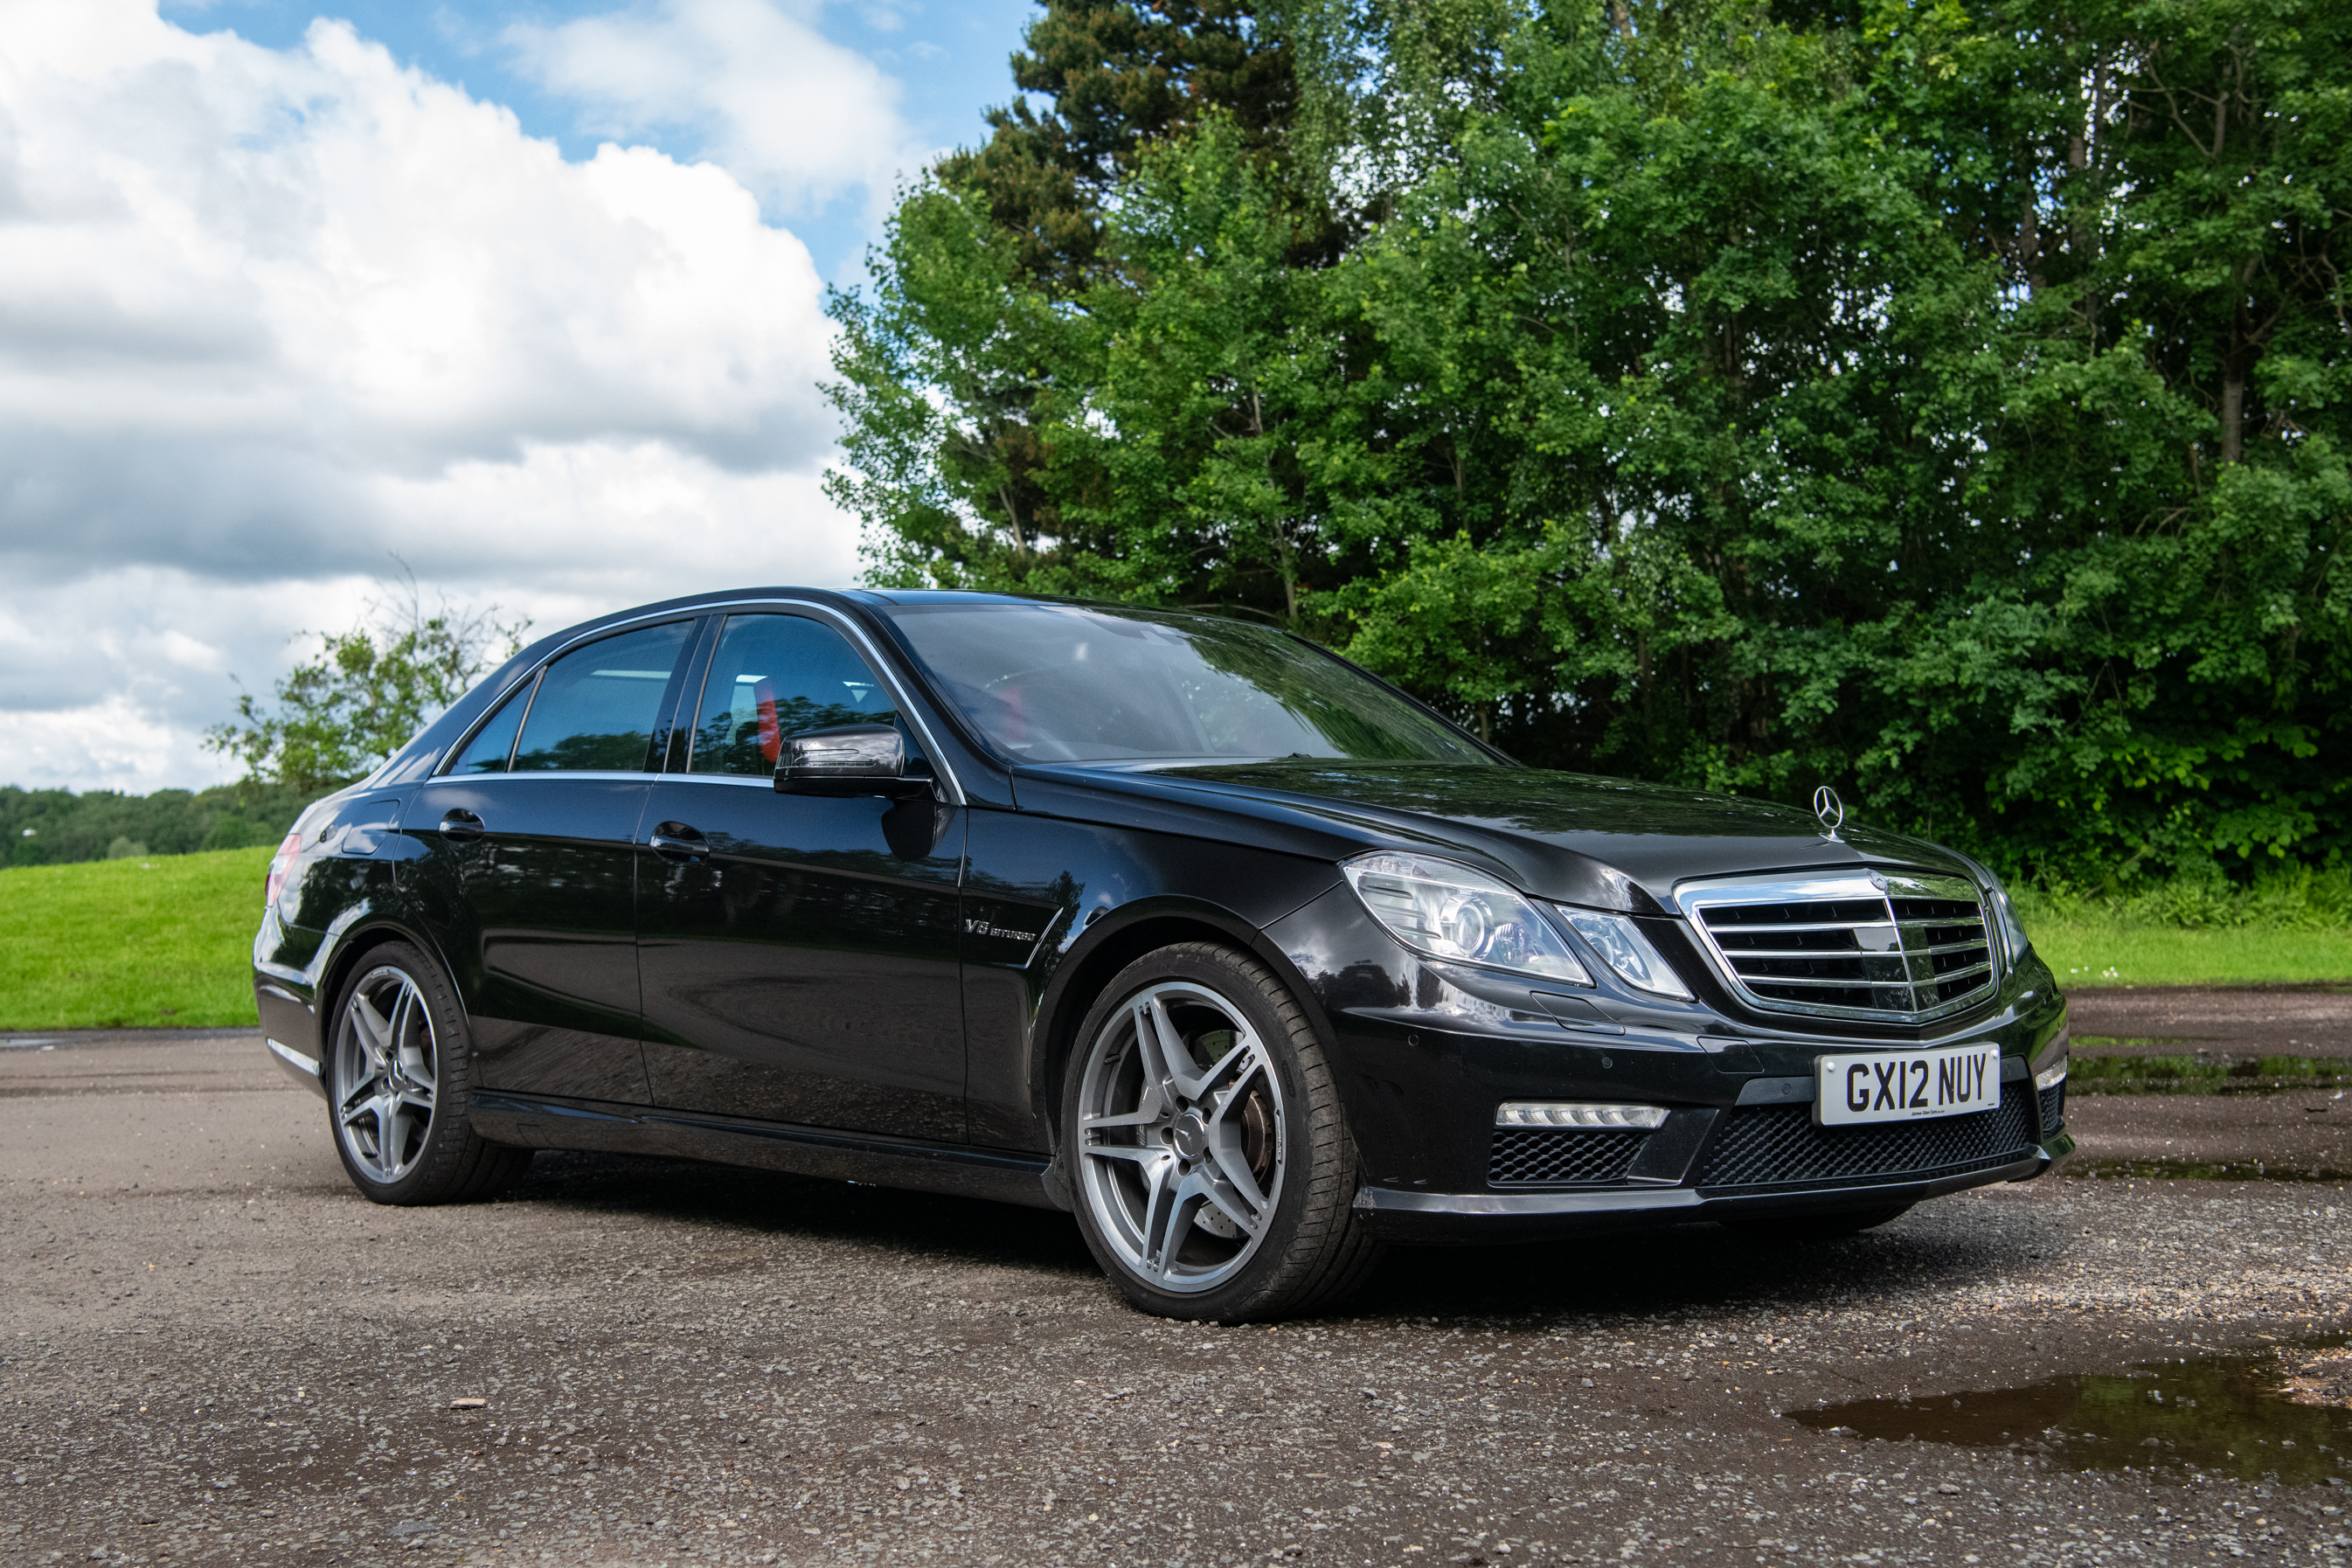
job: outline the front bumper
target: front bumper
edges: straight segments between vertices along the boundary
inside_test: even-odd
[[[1492,1243],[1636,1231],[1703,1221],[1800,1215],[1910,1204],[1980,1185],[2034,1179],[2061,1164],[2075,1149],[2072,1136],[2060,1130],[2014,1160],[1998,1165],[1903,1173],[1900,1177],[1849,1181],[1834,1186],[1795,1184],[1769,1188],[1706,1188],[1693,1185],[1436,1193],[1364,1185],[1354,1205],[1381,1236],[1411,1244]]]
[[[1381,1232],[1409,1240],[1483,1242],[1528,1236],[1640,1228],[1707,1219],[1882,1208],[1996,1182],[2028,1180],[2047,1173],[2074,1152],[2063,1127],[2063,1085],[2037,1093],[2032,1076],[2065,1050],[2065,1005],[2039,961],[2020,967],[1982,1011],[1926,1028],[1826,1025],[1746,1016],[1715,1000],[1668,1002],[1603,984],[1575,994],[1418,959],[1382,938],[1345,901],[1328,898],[1277,924],[1276,934],[1322,1004],[1363,1172],[1356,1206]],[[1994,1044],[2001,1053],[2002,1100],[1998,1110],[1919,1121],[1826,1129],[1814,1124],[1815,1061],[1822,1054],[1974,1044]],[[1508,1101],[1594,1102],[1665,1107],[1668,1117],[1655,1131],[1497,1127],[1496,1106]]]

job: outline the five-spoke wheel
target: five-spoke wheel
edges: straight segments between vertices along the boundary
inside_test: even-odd
[[[358,1189],[373,1201],[406,1205],[488,1197],[521,1173],[531,1158],[531,1151],[491,1142],[473,1131],[470,1100],[472,1065],[467,1020],[440,969],[406,942],[389,942],[369,950],[337,994],[323,1078],[339,1154]]]
[[[1282,1093],[1261,1042],[1235,1005],[1199,984],[1171,982],[1153,985],[1128,999],[1089,1054],[1080,1091],[1079,1176],[1093,1214],[1128,1268],[1171,1291],[1190,1293],[1213,1289],[1241,1270],[1262,1239],[1270,1212],[1280,1194],[1284,1166]]]
[[[427,1147],[439,1085],[439,1053],[430,1016],[415,981],[399,966],[384,965],[368,972],[351,990],[339,1026],[336,1046],[337,1129],[348,1156],[375,1181],[389,1185],[409,1173]]]
[[[1289,990],[1255,957],[1219,945],[1187,942],[1147,954],[1114,978],[1088,1015],[1066,1084],[1064,1165],[1075,1188],[1082,1229],[1097,1258],[1136,1304],[1169,1315],[1235,1321],[1310,1310],[1351,1289],[1370,1268],[1379,1249],[1352,1209],[1360,1173],[1321,1044]]]

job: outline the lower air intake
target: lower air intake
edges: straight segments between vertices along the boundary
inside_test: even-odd
[[[2062,1079],[2059,1083],[2040,1091],[2041,1127],[2044,1136],[2063,1126],[2066,1084]]]
[[[2028,1085],[2005,1085],[2000,1108],[1966,1115],[1901,1123],[1829,1128],[1814,1125],[1810,1105],[1736,1108],[1728,1111],[1702,1163],[1696,1184],[1702,1187],[1762,1187],[1803,1183],[1936,1174],[1996,1167],[2027,1158],[2034,1145]]]
[[[1648,1135],[1620,1131],[1512,1130],[1496,1131],[1490,1145],[1489,1184],[1497,1187],[1603,1184],[1622,1182]]]

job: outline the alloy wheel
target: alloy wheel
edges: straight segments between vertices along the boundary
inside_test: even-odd
[[[439,1083],[437,1044],[429,1011],[415,981],[402,968],[387,965],[371,972],[353,988],[338,1027],[335,1068],[337,1131],[348,1156],[371,1182],[387,1185],[407,1175],[423,1155],[430,1133]]]
[[[1239,1273],[1262,1244],[1280,1197],[1285,1167],[1283,1090],[1266,1049],[1238,1007],[1205,985],[1167,981],[1141,990],[1103,1025],[1088,1052],[1078,1099],[1077,1173],[1091,1216],[1119,1261],[1139,1279],[1162,1290],[1189,1294],[1213,1289]]]

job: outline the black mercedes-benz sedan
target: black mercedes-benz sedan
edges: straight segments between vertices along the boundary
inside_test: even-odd
[[[971,594],[771,590],[699,595],[605,616],[525,649],[363,782],[310,808],[273,859],[254,964],[268,1049],[325,1098],[339,1153],[363,1194],[394,1205],[486,1197],[546,1147],[682,1156],[1069,1209],[1108,1275],[1145,1310],[1233,1321],[1298,1313],[1332,1302],[1365,1276],[1384,1240],[1486,1242],[1706,1220],[1801,1237],[1859,1231],[1940,1193],[2039,1175],[2064,1158],[2065,1004],[1991,873],[1960,854],[1818,810],[1525,767],[1360,668],[1292,635],[1213,616]]]

